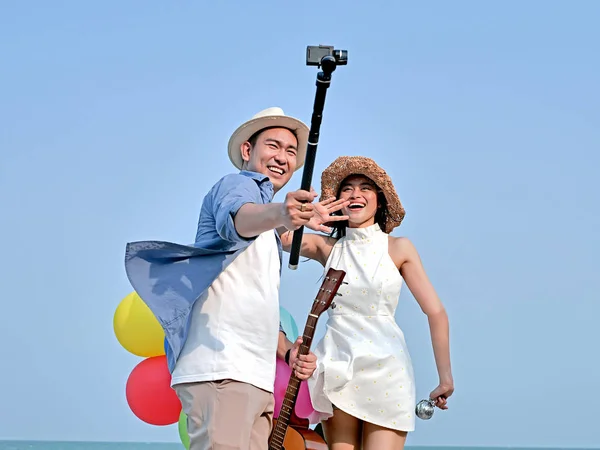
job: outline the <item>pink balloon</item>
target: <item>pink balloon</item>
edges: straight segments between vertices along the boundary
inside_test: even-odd
[[[278,417],[286,391],[291,373],[291,370],[287,364],[281,359],[277,358],[276,365],[276,374],[274,386],[275,407],[274,408],[274,418]]]
[[[278,418],[287,389],[292,370],[282,359],[277,359],[276,368],[276,374],[274,386],[275,407],[274,414],[274,418]],[[305,381],[301,382],[299,391],[294,410],[296,414],[299,418],[308,418],[310,414],[314,411],[311,401],[307,383]]]
[[[314,411],[314,409],[311,401],[307,382],[302,380],[300,387],[298,397],[296,401],[295,407],[295,411],[296,415],[300,418],[308,418]]]

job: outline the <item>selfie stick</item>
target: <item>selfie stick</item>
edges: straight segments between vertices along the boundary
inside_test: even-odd
[[[338,65],[347,65],[347,51],[343,50],[333,50],[333,47],[327,46],[307,47],[307,65],[318,65],[323,69],[317,74],[316,85],[316,92],[314,102],[305,160],[300,190],[310,191],[318,143],[324,105],[327,91],[331,82],[331,76]],[[294,232],[288,267],[293,270],[297,270],[304,227],[302,226]],[[315,60],[315,56],[311,56],[311,50],[315,54],[326,54],[322,58]]]

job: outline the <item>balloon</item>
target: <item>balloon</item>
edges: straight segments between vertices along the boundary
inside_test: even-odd
[[[297,326],[294,319],[288,311],[284,308],[280,306],[280,321],[285,333],[286,333],[288,339],[293,342],[296,340],[299,335]]]
[[[186,450],[189,450],[190,442],[188,433],[187,428],[187,418],[186,414],[182,410],[179,419],[178,424],[178,428],[180,439]]]
[[[131,371],[126,384],[126,396],[128,404],[133,413],[141,420],[149,424],[158,426],[171,425],[178,421],[182,408],[181,403],[174,390],[170,387],[171,377],[167,364],[166,355],[147,358],[141,362]]]
[[[302,381],[300,385],[299,391],[295,406],[295,411],[296,415],[300,418],[308,419],[310,415],[314,412],[314,409],[310,398],[310,394],[308,389],[308,385],[306,381]]]
[[[277,418],[281,409],[288,385],[291,373],[291,368],[282,360],[278,358],[276,364],[276,374],[274,388],[275,405],[274,410],[274,418]],[[310,398],[307,382],[302,380],[298,393],[294,410],[296,414],[299,418],[308,418],[314,411]]]
[[[144,358],[165,355],[164,342],[165,337],[163,329],[151,311],[138,295],[136,292],[132,292],[123,299],[118,306],[115,312],[113,320],[114,331],[118,341],[126,350],[133,354]]]

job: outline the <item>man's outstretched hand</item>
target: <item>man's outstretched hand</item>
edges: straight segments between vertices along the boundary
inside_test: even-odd
[[[318,231],[326,233],[331,233],[331,228],[324,225],[326,223],[347,220],[350,218],[346,215],[332,215],[332,213],[339,211],[350,203],[348,200],[336,200],[335,197],[332,197],[313,204],[314,210],[314,214],[310,219],[306,225],[306,227],[314,231]]]

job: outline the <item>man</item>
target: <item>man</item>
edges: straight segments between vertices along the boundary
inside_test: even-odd
[[[128,243],[126,251],[126,271],[132,286],[153,312],[165,331],[168,363],[173,385],[188,417],[188,433],[190,437],[190,450],[221,449],[266,449],[272,426],[274,399],[275,356],[286,360],[300,379],[308,379],[317,367],[315,354],[297,357],[300,338],[293,345],[283,333],[279,320],[279,290],[282,249],[277,229],[294,230],[309,223],[314,214],[313,201],[317,193],[299,190],[287,193],[284,203],[272,203],[273,195],[284,187],[295,171],[303,166],[309,129],[301,121],[285,115],[280,108],[270,108],[257,114],[234,132],[228,144],[229,159],[241,172],[225,176],[210,189],[202,204],[195,242],[192,246],[156,241]]]

